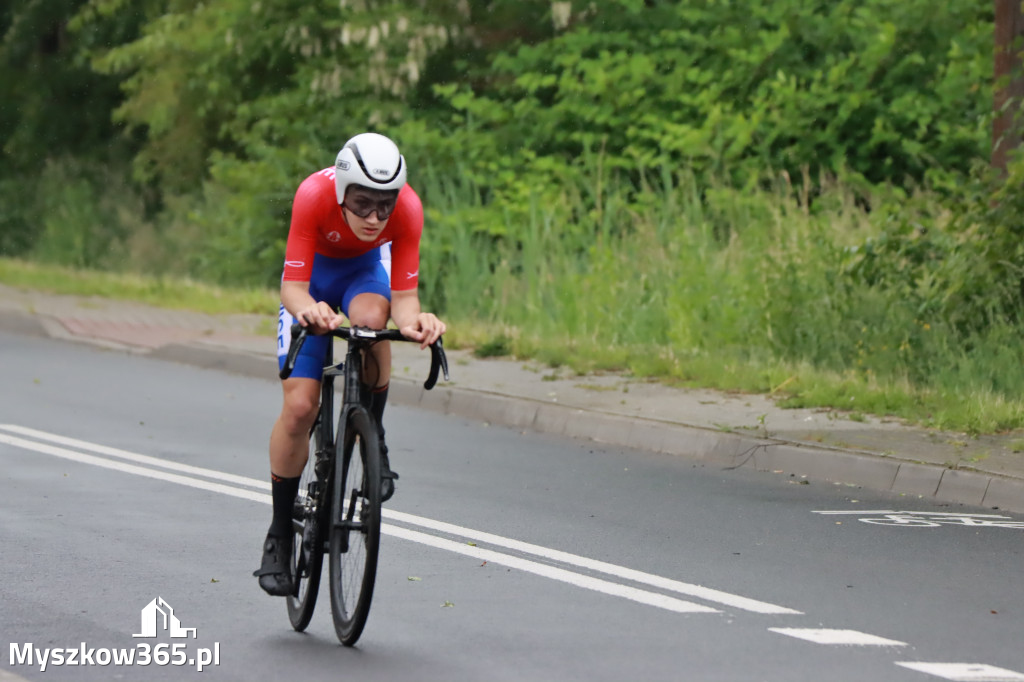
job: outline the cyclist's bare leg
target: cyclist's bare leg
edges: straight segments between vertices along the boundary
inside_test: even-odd
[[[304,378],[290,378],[282,381],[283,397],[283,405],[282,410],[272,430],[270,441],[270,465],[272,474],[284,478],[288,478],[300,476],[307,460],[309,431],[315,419],[319,403],[320,382],[314,379]]]
[[[290,593],[293,585],[289,565],[293,540],[291,527],[293,506],[303,468],[308,457],[308,444],[309,430],[315,420],[319,401],[320,382],[314,379],[296,377],[282,381],[283,405],[281,413],[272,430],[270,442],[270,456],[273,508],[272,521],[264,543],[261,567],[255,573],[262,589],[275,596],[283,596]]]

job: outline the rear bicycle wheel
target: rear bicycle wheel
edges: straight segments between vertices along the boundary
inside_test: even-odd
[[[319,416],[311,431],[308,460],[302,474],[293,512],[293,546],[291,567],[294,587],[293,593],[287,597],[287,609],[292,627],[297,631],[304,631],[311,619],[315,608],[322,570],[324,544],[323,501],[327,498],[323,483],[316,475],[317,452],[322,449]]]
[[[380,537],[381,505],[379,436],[372,418],[364,408],[358,407],[349,413],[343,436],[339,438],[332,498],[332,520],[329,539],[329,566],[332,613],[337,636],[344,645],[353,646],[360,636],[368,616],[374,587]]]

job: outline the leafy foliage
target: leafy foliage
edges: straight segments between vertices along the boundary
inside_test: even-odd
[[[81,55],[81,50],[98,43],[123,39],[138,22],[134,15],[102,30],[75,34],[68,29],[68,19],[86,0],[13,0],[0,5],[0,83],[3,89],[0,99],[0,140],[4,161],[0,166],[0,253],[21,253],[32,247],[39,234],[39,210],[46,210],[45,205],[36,206],[36,184],[43,181],[48,162],[76,157],[114,164],[131,151],[115,140],[116,127],[109,117],[118,97],[117,80],[93,72]]]
[[[411,181],[426,201],[428,225],[420,292],[430,307],[473,317],[500,328],[501,348],[527,348],[541,335],[568,339],[558,361],[572,361],[574,349],[606,347],[605,367],[632,366],[686,380],[717,371],[726,384],[750,366],[808,365],[861,378],[887,375],[949,390],[974,381],[1004,393],[1022,376],[998,368],[1018,357],[1003,346],[1021,324],[1023,160],[998,177],[982,171],[990,125],[992,6],[970,0],[777,0],[763,2],[624,0],[13,0],[0,6],[0,139],[6,159],[0,170],[0,252],[81,266],[170,271],[220,283],[274,284],[279,277],[293,191],[305,176],[329,164],[345,138],[368,129],[396,137],[411,165]]]
[[[569,27],[544,41],[496,52],[485,65],[466,65],[474,77],[470,83],[446,83],[440,90],[460,114],[453,120],[480,134],[466,136],[493,163],[511,154],[521,170],[533,159],[518,152],[569,160],[589,150],[604,150],[607,164],[632,171],[666,162],[695,169],[700,175],[729,173],[740,183],[759,178],[764,169],[819,172],[850,172],[869,181],[903,183],[966,169],[987,144],[987,112],[991,102],[990,76],[991,10],[969,0],[937,4],[923,0],[783,0],[767,3],[737,3],[708,0],[687,3],[610,0],[602,3],[574,2]]]

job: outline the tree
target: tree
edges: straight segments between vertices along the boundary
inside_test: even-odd
[[[82,49],[94,44],[127,39],[137,29],[140,19],[137,13],[128,13],[108,25],[80,33],[70,30],[71,19],[85,4],[85,0],[14,0],[0,5],[0,145],[5,163],[0,164],[0,253],[12,255],[26,252],[38,234],[39,217],[36,203],[38,180],[49,163],[63,163],[72,158],[104,164],[129,153],[123,145],[111,144],[117,133],[110,115],[121,99],[117,79],[92,71]]]
[[[1006,171],[1008,155],[1019,146],[1021,138],[1018,128],[1017,113],[1024,98],[1024,77],[1021,66],[1021,39],[1024,34],[1024,20],[1022,16],[1020,0],[995,0],[994,96],[993,100],[994,118],[992,132],[991,165],[1001,171]]]

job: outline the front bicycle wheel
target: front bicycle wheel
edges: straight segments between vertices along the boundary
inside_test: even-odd
[[[374,587],[380,537],[381,505],[379,436],[372,418],[364,408],[358,407],[350,412],[342,435],[339,439],[332,497],[332,520],[329,544],[329,567],[332,610],[336,634],[343,645],[352,646],[359,639],[367,620]]]
[[[293,512],[293,538],[292,569],[294,592],[287,597],[287,609],[292,627],[297,631],[304,631],[311,619],[314,611],[321,577],[324,548],[323,500],[325,500],[324,483],[317,477],[315,469],[318,458],[317,454],[322,448],[319,416],[311,432],[308,460],[302,474]]]

